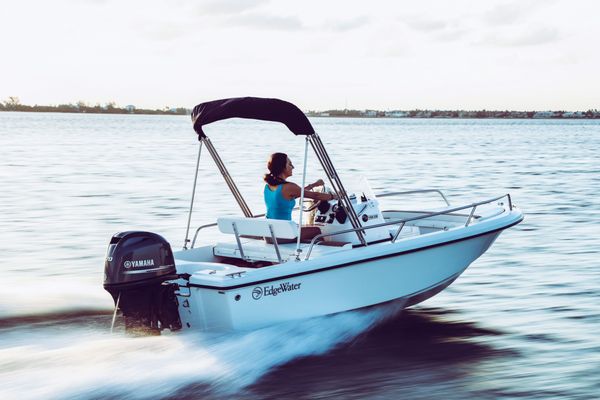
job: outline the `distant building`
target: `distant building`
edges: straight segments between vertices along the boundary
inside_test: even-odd
[[[577,111],[579,112],[566,112],[562,114],[563,118],[584,118],[584,114],[585,113]]]
[[[364,114],[363,115],[367,117],[376,117],[377,115],[377,111],[373,110],[365,110]]]
[[[536,112],[533,116],[533,118],[552,118],[556,116],[554,112],[550,111],[539,111],[541,112]]]
[[[133,105],[129,105],[125,106],[125,108],[129,113],[133,113],[135,110],[135,106]]]
[[[402,111],[389,111],[384,113],[386,117],[397,118],[404,118],[408,116],[408,115],[406,112]]]

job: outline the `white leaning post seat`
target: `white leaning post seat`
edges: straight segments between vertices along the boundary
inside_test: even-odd
[[[298,226],[294,221],[270,219],[237,217],[222,217],[217,219],[217,224],[220,231],[225,234],[235,234],[237,244],[227,243],[218,243],[213,250],[215,255],[229,257],[245,259],[251,261],[262,261],[283,262],[279,250],[279,246],[275,245],[272,246],[262,242],[260,246],[252,245],[248,241],[243,245],[241,241],[241,236],[262,237],[270,238],[274,236],[278,239],[296,239],[298,232]]]
[[[218,227],[221,232],[227,234],[235,234],[233,224],[235,223],[239,235],[270,237],[271,233],[269,226],[270,224],[274,231],[275,237],[282,239],[293,239],[297,238],[298,226],[294,221],[286,220],[237,217],[222,217],[217,219]]]

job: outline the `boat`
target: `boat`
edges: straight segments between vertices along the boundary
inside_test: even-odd
[[[463,205],[453,205],[440,189],[429,189],[394,192],[375,195],[369,190],[350,192],[346,190],[319,136],[304,113],[291,103],[277,99],[245,97],[211,101],[197,105],[192,112],[193,127],[199,141],[198,158],[183,250],[173,251],[169,242],[155,232],[127,231],[116,234],[110,239],[105,262],[104,287],[112,296],[117,310],[122,312],[127,330],[144,330],[157,333],[164,329],[206,331],[249,330],[287,321],[327,315],[393,302],[409,307],[434,296],[455,281],[470,265],[487,250],[503,231],[521,222],[524,214],[514,205],[509,193]],[[283,123],[296,137],[304,139],[304,170],[301,188],[305,186],[307,151],[312,148],[326,176],[329,190],[336,195],[336,200],[318,202],[308,209],[304,207],[304,191],[300,197],[299,221],[269,219],[252,213],[212,143],[203,130],[204,125],[229,118],[244,118]],[[241,210],[242,215],[220,217],[213,223],[197,227],[192,239],[190,228],[199,163],[203,146],[209,152]],[[380,210],[381,198],[416,194],[439,197],[441,208]],[[309,240],[300,240],[299,229],[308,218],[308,213],[313,213],[313,225],[319,227],[318,234]],[[211,243],[197,243],[198,233],[210,229],[218,230],[225,239]]]

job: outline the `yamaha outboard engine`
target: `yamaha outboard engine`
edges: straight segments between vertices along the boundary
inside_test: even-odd
[[[112,296],[116,306],[122,311],[125,321],[126,331],[156,333],[165,328],[176,330],[181,329],[181,323],[178,311],[178,304],[176,294],[177,284],[165,281],[177,279],[174,257],[169,243],[162,237],[155,233],[135,231],[120,232],[112,237],[109,245],[105,262],[104,287]]]

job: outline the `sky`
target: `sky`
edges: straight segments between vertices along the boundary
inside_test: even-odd
[[[191,107],[201,102],[222,98],[245,96],[277,97],[296,103],[303,111],[351,108],[389,110],[400,109],[577,110],[600,109],[600,0],[522,0],[516,1],[430,0],[412,1],[390,0],[355,1],[351,0],[314,1],[254,0],[3,0],[0,12],[0,102],[16,95],[23,104],[54,104],[84,102],[92,105],[113,102],[121,106],[132,104],[144,108]]]

